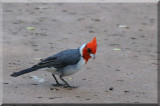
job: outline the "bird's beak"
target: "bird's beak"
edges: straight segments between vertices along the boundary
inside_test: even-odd
[[[90,54],[90,55],[94,60],[95,58],[95,54]]]

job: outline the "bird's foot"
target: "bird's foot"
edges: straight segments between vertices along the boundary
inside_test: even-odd
[[[65,86],[65,84],[58,83],[56,84],[52,84],[52,86],[57,87]]]
[[[53,87],[61,87],[69,89],[69,90],[74,89],[80,87],[78,86],[72,86],[65,84],[57,83],[59,84],[52,84]]]
[[[78,88],[78,86],[73,86],[67,85],[63,87],[66,88],[71,89]]]

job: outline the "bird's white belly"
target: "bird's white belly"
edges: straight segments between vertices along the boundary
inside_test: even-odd
[[[81,57],[80,61],[75,65],[71,65],[66,67],[62,70],[63,76],[67,76],[71,75],[75,73],[79,70],[80,70],[83,65],[85,64],[85,60]]]

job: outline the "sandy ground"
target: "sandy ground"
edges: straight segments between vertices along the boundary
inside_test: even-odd
[[[157,24],[157,9],[156,4],[124,4],[120,3],[110,4],[109,3],[103,4],[90,4],[85,3],[79,4],[74,3],[62,4],[64,3],[56,4],[46,4],[42,3],[30,4],[25,4],[17,3],[11,4],[7,3],[3,5],[3,80],[3,103],[157,103]],[[91,40],[95,36],[97,37],[98,49],[96,56],[96,60],[90,59],[88,63],[77,73],[71,76],[64,78],[72,85],[79,86],[79,88],[70,90],[63,88],[57,88],[53,90],[50,90],[51,84],[55,83],[51,73],[39,71],[34,72],[15,78],[10,76],[11,73],[22,70],[31,66],[40,61],[33,58],[45,58],[65,49],[76,48]],[[39,82],[29,77],[31,76],[36,76],[45,79],[45,82]],[[117,24],[129,26],[126,28],[120,28]],[[28,30],[27,27],[32,27],[36,30]],[[113,91],[108,89],[113,86]],[[116,48],[121,48],[118,50],[113,50]]]
[[[2,60],[3,62],[2,58],[3,54],[2,56],[2,44],[3,46],[2,41],[2,3],[0,3],[0,10],[1,8],[0,13],[0,24],[1,22],[0,27],[0,104],[2,104],[2,96],[3,92],[2,87],[3,80],[2,82],[3,78],[1,77],[3,77],[2,73],[3,75],[2,66]]]

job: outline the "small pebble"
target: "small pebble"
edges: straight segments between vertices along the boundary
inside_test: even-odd
[[[113,90],[113,87],[110,87],[109,90]]]
[[[55,99],[52,97],[48,98],[51,99]]]
[[[116,71],[121,71],[118,69],[116,69]]]
[[[131,37],[131,39],[137,39],[135,37]]]
[[[123,91],[126,93],[127,93],[130,91],[128,90]]]
[[[37,85],[39,84],[33,83],[30,84],[33,85]]]
[[[91,100],[88,98],[86,99],[84,100]]]
[[[53,87],[51,87],[50,90],[58,91],[60,89]]]

